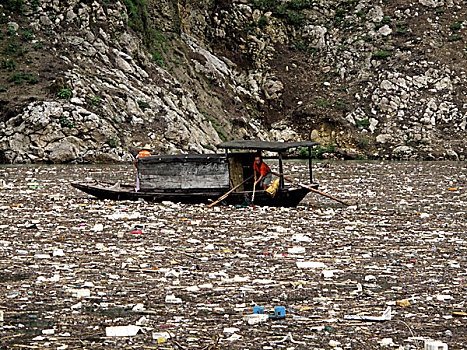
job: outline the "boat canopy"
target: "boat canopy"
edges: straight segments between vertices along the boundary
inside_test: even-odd
[[[260,150],[282,152],[289,150],[287,149],[302,147],[312,147],[320,144],[317,142],[311,141],[289,142],[273,142],[257,140],[232,140],[234,141],[223,142],[216,147],[223,149],[243,149]]]
[[[308,147],[308,157],[310,181],[310,184],[313,184],[312,163],[312,156],[311,147],[315,146],[320,144],[318,142],[310,141],[288,142],[275,142],[256,140],[234,140],[232,141],[224,142],[218,145],[217,148],[225,149],[226,153],[227,153],[229,149],[245,149],[263,151],[271,151],[278,152],[279,165],[280,183],[280,188],[284,188],[283,163],[282,154],[289,149],[293,148],[304,147]]]

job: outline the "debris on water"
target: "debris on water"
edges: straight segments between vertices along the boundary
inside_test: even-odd
[[[298,208],[220,206],[210,211],[203,205],[98,200],[70,187],[69,182],[91,177],[111,183],[134,183],[134,167],[125,165],[111,166],[0,166],[0,208],[2,212],[0,247],[0,348],[101,349],[145,348],[314,349],[422,349],[424,341],[437,349],[467,349],[465,291],[467,287],[467,241],[465,223],[467,210],[465,178],[467,164],[460,162],[376,162],[327,162],[313,173],[322,190],[332,193],[335,187],[343,190],[335,194],[352,203],[359,202],[359,208],[346,208],[310,193]],[[294,163],[293,175],[306,172],[306,164]]]
[[[250,315],[245,315],[243,318],[243,320],[247,322],[248,324],[253,325],[267,321],[269,319],[269,315],[265,314],[248,314]]]
[[[142,333],[142,328],[138,326],[130,325],[128,326],[124,326],[106,327],[106,336],[109,337],[124,337],[135,336],[139,333]]]
[[[402,300],[397,300],[396,303],[397,306],[405,307],[410,306],[410,301],[406,299]]]
[[[345,315],[344,318],[346,320],[351,320],[372,321],[389,321],[392,319],[391,308],[392,307],[387,307],[387,309],[383,312],[381,316],[369,316],[349,315]]]
[[[448,346],[447,344],[440,341],[426,340],[424,346],[424,350],[448,350]]]
[[[296,264],[298,268],[307,269],[317,269],[324,268],[328,267],[323,263],[321,262],[309,261],[297,261]]]

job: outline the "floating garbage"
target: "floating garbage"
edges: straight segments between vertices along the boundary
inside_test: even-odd
[[[105,332],[106,330],[106,336],[109,337],[122,337],[135,336],[140,333],[142,333],[142,328],[138,326],[130,325],[128,326],[127,326],[106,327]]]
[[[91,290],[87,289],[69,289],[68,291],[70,292],[73,297],[78,298],[83,298],[90,297],[91,293]]]
[[[175,297],[175,295],[171,294],[173,295],[167,295],[165,299],[165,302],[169,304],[178,304],[182,303],[182,299],[177,297]]]
[[[170,334],[167,332],[156,332],[152,334],[152,338],[157,341],[158,344],[164,343],[165,342],[171,338]]]
[[[304,254],[306,252],[306,248],[305,247],[301,247],[298,246],[291,248],[288,248],[288,253],[291,254]]]
[[[305,261],[297,261],[296,264],[298,268],[306,269],[310,268],[311,269],[316,269],[325,268],[327,267],[326,264],[322,263],[323,262]]]
[[[392,319],[391,311],[391,307],[387,307],[387,308],[383,313],[381,316],[366,316],[352,315],[348,315],[344,316],[344,319],[349,320],[373,321],[388,321]]]
[[[95,232],[102,232],[104,228],[104,225],[102,224],[95,224],[91,230]]]
[[[69,182],[87,177],[114,183],[134,182],[134,165],[84,166],[25,165],[0,167],[0,177],[9,185],[0,188],[1,229],[0,244],[0,347],[16,349],[27,348],[74,349],[79,347],[115,349],[152,347],[186,349],[196,348],[327,349],[423,349],[425,340],[436,348],[467,349],[467,340],[462,331],[467,315],[464,291],[467,287],[466,261],[467,241],[465,235],[467,163],[463,162],[318,162],[314,174],[321,189],[353,203],[358,202],[359,208],[349,209],[310,193],[298,208],[220,206],[210,211],[203,205],[100,200],[89,197],[69,186]],[[294,163],[283,171],[298,177],[308,164]],[[93,5],[86,12],[101,11]]]
[[[250,315],[245,315],[243,318],[243,320],[247,322],[248,324],[253,325],[260,323],[265,322],[269,320],[269,315],[265,314],[248,314]]]
[[[440,341],[427,340],[424,344],[424,350],[448,350],[448,346],[447,344]]]

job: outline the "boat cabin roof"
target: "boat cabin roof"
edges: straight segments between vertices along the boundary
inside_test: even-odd
[[[261,150],[281,152],[285,151],[291,148],[304,147],[311,147],[320,144],[317,142],[311,141],[289,142],[273,142],[257,140],[234,140],[232,141],[224,142],[218,145],[217,148],[228,149],[240,149]]]
[[[191,162],[195,163],[200,162],[217,162],[224,161],[226,157],[224,154],[177,154],[175,155],[154,155],[146,157],[138,158],[138,162],[142,164],[160,163],[175,162],[180,162],[187,163]]]

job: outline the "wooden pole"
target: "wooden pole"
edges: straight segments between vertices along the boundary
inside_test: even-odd
[[[310,184],[313,184],[313,180],[312,165],[312,156],[311,147],[308,147],[309,157],[309,172],[310,180]]]
[[[301,183],[291,178],[284,176],[283,177],[284,179],[290,182],[298,185],[311,191],[339,202],[345,205],[350,206],[351,206],[351,204],[342,200],[339,199],[331,195],[325,193],[321,191],[315,189],[311,187]],[[275,175],[277,176],[280,176],[280,174],[273,172],[271,173]]]
[[[253,190],[252,199],[252,203],[254,203],[255,196],[256,184],[256,175],[254,178]]]
[[[279,152],[279,173],[282,175],[279,175],[280,181],[280,188],[283,189],[285,184],[284,185],[283,169],[283,165],[282,154],[283,153]]]
[[[215,205],[220,202],[227,197],[234,191],[242,185],[247,181],[251,179],[254,176],[252,175],[239,184],[226,193],[220,197],[214,202],[208,205],[209,208]]]

